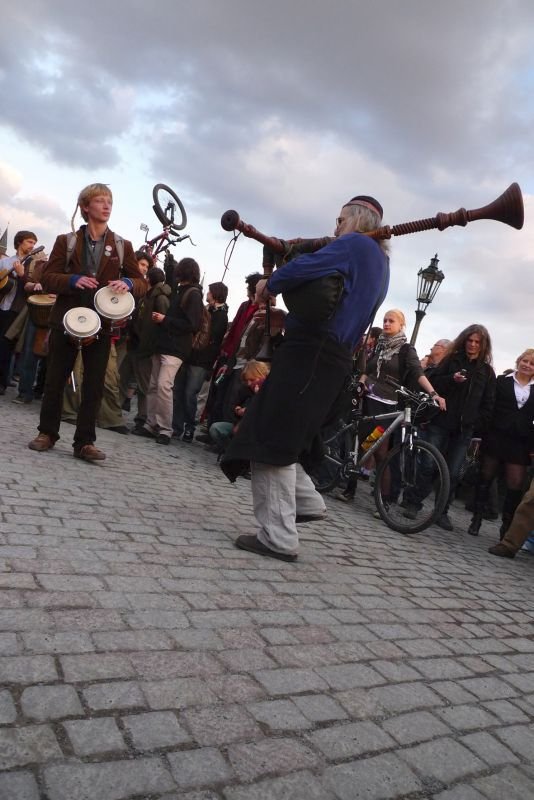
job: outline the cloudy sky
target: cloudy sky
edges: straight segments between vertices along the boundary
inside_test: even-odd
[[[527,221],[520,232],[497,222],[477,221],[466,227],[392,239],[392,281],[385,307],[401,307],[413,326],[417,272],[437,252],[446,278],[421,328],[418,349],[423,355],[436,338],[453,337],[473,321],[487,325],[493,338],[496,368],[503,369],[526,347],[534,347],[533,300],[534,223],[534,4],[529,0],[455,0],[440,4],[421,0],[331,0],[330,4],[313,0],[198,0],[194,2],[123,0],[74,4],[65,0],[26,0],[3,9],[0,57],[0,231],[9,223],[10,240],[17,229],[31,228],[49,250],[57,234],[68,229],[79,189],[93,181],[109,183],[114,195],[113,228],[138,245],[142,242],[141,221],[155,234],[159,227],[151,208],[151,187],[159,181],[173,186],[187,208],[189,231],[197,248],[185,243],[175,248],[175,257],[196,256],[209,282],[222,278],[224,250],[230,236],[220,228],[220,215],[230,207],[263,232],[283,237],[331,235],[341,204],[356,193],[373,194],[384,204],[384,224],[399,223],[465,207],[471,210],[488,204],[514,180],[522,186]],[[227,276],[232,312],[243,298],[244,275],[261,268],[261,245],[240,236]]]

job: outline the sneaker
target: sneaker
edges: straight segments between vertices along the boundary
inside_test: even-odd
[[[121,434],[125,435],[129,434],[129,430],[127,426],[125,425],[118,425],[120,426],[116,426],[107,428],[107,430]]]
[[[436,522],[436,525],[447,531],[453,531],[454,527],[447,513],[445,513],[440,516]]]
[[[205,444],[213,444],[213,441],[207,432],[206,434],[200,434],[196,436],[195,441]]]
[[[499,543],[489,548],[488,547],[488,552],[493,555],[501,557],[513,559],[515,556],[515,552],[501,543]]]
[[[183,442],[185,442],[189,443],[193,441],[194,437],[194,430],[192,430],[186,429],[183,434],[182,439]]]
[[[169,445],[170,443],[171,437],[165,434],[161,433],[157,435],[156,439],[156,443],[164,445]]]
[[[47,451],[53,448],[55,443],[50,436],[44,433],[39,433],[37,437],[28,444],[29,449],[36,451],[41,452]]]
[[[17,395],[11,402],[17,404],[28,404],[32,402],[32,398],[26,398],[21,395]]]

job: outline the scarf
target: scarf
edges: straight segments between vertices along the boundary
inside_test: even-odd
[[[402,332],[391,336],[388,336],[383,333],[379,336],[376,349],[378,355],[377,366],[377,378],[379,378],[381,369],[383,363],[389,361],[394,355],[398,354],[402,346],[406,343],[407,339],[406,335]]]

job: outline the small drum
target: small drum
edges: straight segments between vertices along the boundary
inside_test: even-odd
[[[27,297],[29,318],[36,328],[37,328],[33,346],[33,353],[38,356],[42,357],[47,355],[47,345],[49,321],[52,309],[55,302],[55,296],[46,294],[34,294]]]
[[[129,292],[121,293],[117,293],[110,286],[102,288],[97,291],[94,297],[94,305],[96,310],[100,316],[112,322],[112,328],[121,328],[125,326],[135,307],[135,302],[133,297]]]
[[[97,339],[101,326],[101,321],[99,316],[94,310],[83,307],[75,307],[66,312],[63,318],[63,324],[66,333],[73,342],[77,345],[79,349],[92,343]]]

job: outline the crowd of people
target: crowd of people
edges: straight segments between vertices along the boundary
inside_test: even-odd
[[[308,466],[321,457],[321,434],[333,417],[348,374],[357,369],[366,414],[373,415],[393,410],[398,400],[389,378],[434,398],[439,412],[420,429],[420,435],[445,454],[451,479],[451,495],[438,526],[453,531],[448,507],[455,495],[468,447],[474,438],[481,438],[480,461],[468,534],[479,535],[490,491],[500,477],[505,482],[499,543],[489,549],[493,555],[513,558],[534,527],[534,489],[526,487],[534,448],[534,348],[519,353],[515,366],[497,378],[492,366],[491,336],[483,325],[470,325],[453,339],[439,339],[422,360],[406,338],[404,312],[394,308],[385,313],[381,327],[370,327],[387,291],[390,276],[387,243],[362,235],[380,227],[383,208],[374,198],[359,194],[342,206],[333,241],[315,252],[298,255],[267,278],[255,272],[246,277],[247,296],[229,324],[226,284],[210,283],[205,296],[195,259],[168,260],[163,271],[145,250],[134,252],[131,243],[109,230],[112,196],[108,186],[94,183],[81,191],[76,204],[84,222],[76,232],[59,235],[48,257],[31,231],[16,232],[13,257],[0,253],[0,396],[12,385],[19,389],[12,402],[25,404],[41,399],[38,433],[29,443],[30,450],[51,451],[59,437],[61,420],[74,423],[73,456],[86,461],[103,461],[107,455],[96,446],[96,427],[144,437],[164,446],[175,440],[203,443],[216,454],[227,477],[234,482],[238,476],[250,477],[254,512],[260,528],[258,534],[239,536],[235,545],[258,554],[293,562],[298,556],[298,524],[325,517],[326,504],[308,475]],[[402,503],[404,516],[415,519],[426,495],[432,491],[432,470],[422,460],[419,484],[399,498],[393,475],[385,474],[387,502]],[[276,296],[304,287],[332,304],[320,320],[303,320],[301,309],[288,303],[289,313],[276,307]],[[122,318],[95,312],[95,294],[105,286],[120,308],[122,298],[131,294],[133,311]],[[338,499],[352,502],[356,485],[350,483],[334,494]],[[342,276],[343,292],[329,301],[331,279]],[[131,432],[122,413],[133,405],[137,412]],[[378,464],[387,455],[388,441],[374,454]],[[269,364],[263,359],[266,341],[273,353]]]

